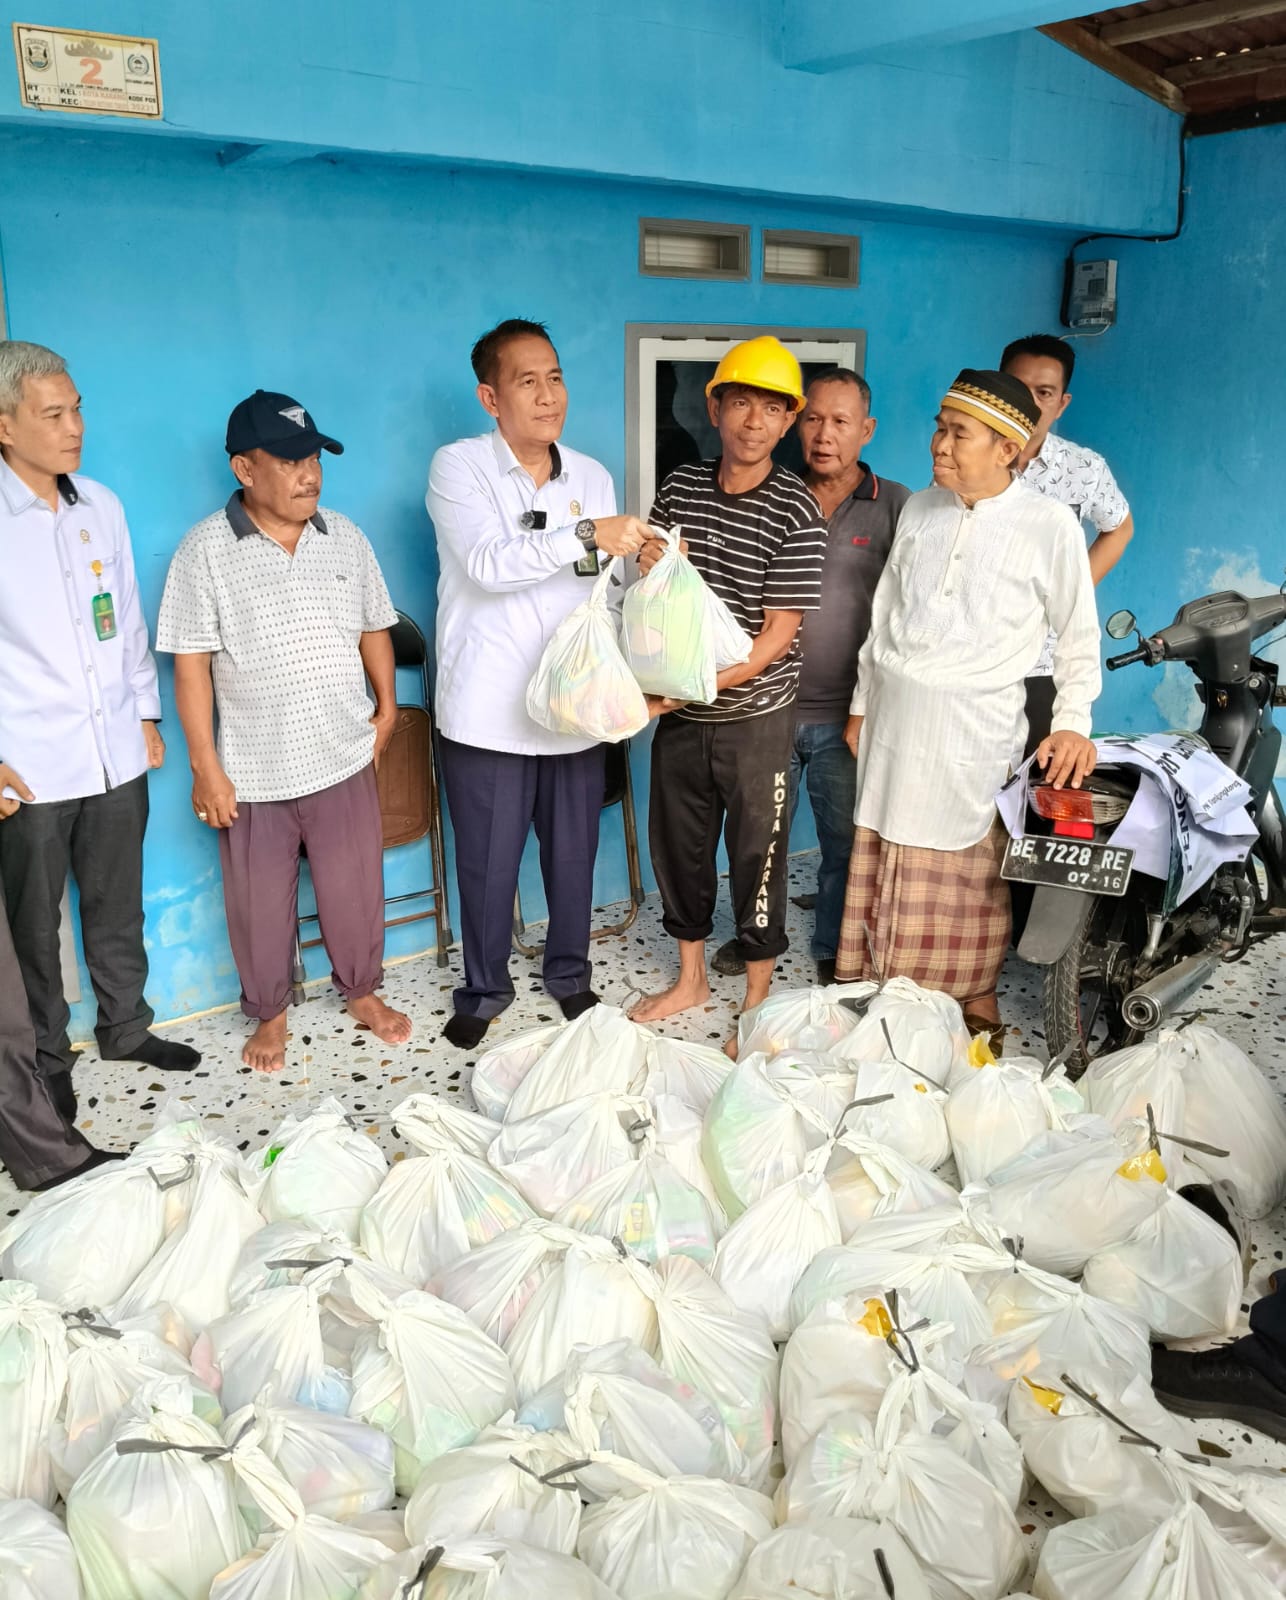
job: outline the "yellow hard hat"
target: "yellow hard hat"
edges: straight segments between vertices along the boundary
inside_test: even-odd
[[[800,366],[794,355],[775,337],[766,335],[737,344],[722,357],[712,378],[705,388],[708,397],[718,385],[739,384],[782,394],[791,398],[794,411],[799,412],[805,404]]]

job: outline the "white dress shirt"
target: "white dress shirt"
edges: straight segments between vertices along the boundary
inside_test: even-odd
[[[1131,511],[1104,457],[1097,452],[1051,433],[1046,436],[1039,451],[1021,474],[1022,481],[1046,497],[1070,508],[1082,524],[1091,526],[1097,535],[1120,527]],[[1040,657],[1029,676],[1050,676],[1053,671],[1054,638],[1051,633],[1045,641]]]
[[[581,518],[605,518],[617,513],[612,477],[598,462],[563,445],[553,446],[552,475],[539,489],[497,430],[439,448],[431,463],[426,504],[436,530],[440,565],[436,635],[437,674],[435,708],[439,732],[448,739],[473,746],[528,755],[566,754],[589,748],[594,741],[548,731],[531,720],[525,708],[526,691],[547,642],[563,619],[589,596],[593,578],[578,576],[573,567],[586,553],[574,530]],[[527,513],[545,513],[545,530],[522,525]]]
[[[103,485],[79,474],[60,478],[56,511],[0,460],[0,744],[0,757],[20,773],[40,803],[87,797],[136,779],[148,766],[141,723],[161,716],[156,669],[138,594],[128,528],[119,498]],[[115,617],[114,636],[101,641],[96,634],[92,600],[100,592],[110,593]]]
[[[901,514],[892,549],[874,596],[871,629],[862,650],[851,712],[865,717],[859,747],[857,823],[893,843],[949,850],[970,848],[986,835],[995,817],[995,798],[1022,743],[1024,680],[1049,628],[1057,635],[1054,657],[1057,691],[1052,726],[1088,735],[1100,680],[1097,616],[1085,542],[1073,513],[1015,479],[1005,491],[968,509],[956,494],[936,486],[911,496]]]

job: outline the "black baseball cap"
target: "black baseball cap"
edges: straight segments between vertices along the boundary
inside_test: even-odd
[[[288,395],[260,389],[235,407],[227,420],[226,451],[230,457],[259,448],[283,460],[298,461],[324,450],[336,454],[344,453],[342,443],[318,431],[310,414]]]

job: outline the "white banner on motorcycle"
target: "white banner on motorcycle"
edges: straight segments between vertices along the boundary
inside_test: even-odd
[[[1102,763],[1138,768],[1144,777],[1127,813],[1111,835],[1113,845],[1134,850],[1134,870],[1166,880],[1170,877],[1172,856],[1177,855],[1180,881],[1177,900],[1186,900],[1226,861],[1244,861],[1259,834],[1245,807],[1252,794],[1243,780],[1193,736],[1180,733],[1158,733],[1134,737],[1110,736],[1094,740]],[[1029,759],[996,795],[999,811],[1012,837],[1020,837],[1026,829],[1029,789],[1033,775],[1033,762]]]

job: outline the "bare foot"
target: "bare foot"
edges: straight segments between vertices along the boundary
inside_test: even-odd
[[[285,1047],[287,1038],[286,1015],[285,1010],[274,1018],[262,1020],[243,1048],[242,1061],[257,1072],[272,1073],[281,1071],[285,1065]]]
[[[627,1013],[632,1021],[646,1023],[664,1019],[696,1006],[702,1005],[710,999],[709,985],[703,973],[699,979],[688,977],[682,974],[676,983],[661,993],[645,997]]]
[[[412,1033],[412,1024],[408,1016],[392,1009],[375,992],[364,996],[349,998],[346,1002],[346,1010],[357,1022],[369,1028],[381,1042],[393,1045],[402,1044],[408,1041]]]
[[[725,1054],[734,1062],[738,1061],[739,1043],[738,1035],[735,1031],[725,1042],[722,1048]]]

